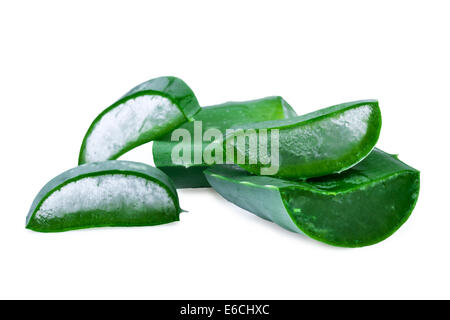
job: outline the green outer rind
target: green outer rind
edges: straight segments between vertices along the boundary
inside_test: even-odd
[[[206,170],[211,166],[205,165],[195,165],[190,167],[177,166],[157,167],[162,171],[170,177],[173,181],[177,189],[186,188],[207,188],[211,187],[202,171]]]
[[[110,174],[119,174],[140,177],[156,183],[166,190],[174,203],[177,216],[182,211],[180,207],[176,189],[169,177],[158,169],[142,163],[128,161],[112,160],[113,161],[95,162],[82,165],[68,170],[57,176],[48,182],[39,192],[33,201],[26,218],[26,228],[36,231],[43,232],[57,232],[96,227],[105,227],[111,225],[91,225],[82,227],[68,228],[61,230],[38,230],[29,227],[30,223],[44,201],[53,193],[59,190],[66,185],[72,182],[88,177]]]
[[[265,176],[253,176],[237,166],[223,166],[217,165],[206,170],[205,175],[212,187],[228,200],[240,207],[249,211],[265,219],[276,223],[286,229],[297,233],[304,234],[314,239],[330,245],[342,247],[361,247],[375,244],[384,240],[397,231],[407,220],[411,214],[417,202],[420,186],[420,172],[398,160],[396,156],[385,153],[375,148],[373,153],[382,156],[390,157],[393,164],[391,168],[382,168],[386,163],[380,163],[380,170],[386,170],[385,174],[379,176],[375,179],[362,183],[340,187],[340,190],[324,189],[320,181],[307,182],[286,180]],[[292,212],[283,195],[285,191],[309,192],[313,195],[337,196],[352,192],[366,189],[381,183],[389,184],[392,179],[402,176],[411,176],[412,181],[411,190],[411,196],[413,200],[398,222],[390,228],[389,232],[365,242],[357,241],[336,242],[311,231],[294,218],[296,213]],[[225,189],[229,190],[234,187],[229,184],[234,184],[238,189],[240,185],[255,189],[255,198],[234,199],[221,192]],[[366,162],[362,162],[351,170],[356,172],[367,173],[364,167]],[[322,177],[318,180],[327,181],[328,177]],[[255,199],[261,193],[259,201]],[[246,197],[242,191],[242,197]],[[247,180],[255,180],[253,182]]]
[[[161,77],[150,80],[139,85],[132,89],[117,101],[100,113],[91,124],[86,133],[83,139],[79,154],[78,165],[86,163],[85,154],[87,140],[97,124],[103,116],[116,107],[127,101],[140,96],[151,95],[158,95],[169,99],[173,104],[177,106],[180,111],[184,116],[186,121],[192,121],[194,115],[200,110],[200,106],[194,93],[182,79],[170,76],[165,77]],[[106,160],[112,160],[116,159],[127,152],[145,143],[150,141],[146,139],[139,139],[130,143],[118,153]],[[174,126],[166,130],[169,132],[184,122],[179,122]],[[146,84],[146,90],[140,90],[139,88]]]
[[[362,106],[370,106],[372,111],[366,132],[358,147],[349,152],[346,158],[323,160],[315,166],[316,170],[309,172],[304,167],[304,172],[300,171],[290,172],[285,172],[282,162],[280,165],[280,169],[274,176],[282,178],[295,179],[303,179],[327,175],[344,171],[352,167],[361,161],[370,154],[378,140],[381,130],[382,119],[381,114],[377,100],[358,100],[360,101],[349,102],[321,109],[317,111],[307,114],[282,120],[275,120],[249,124],[244,126],[235,126],[235,129],[240,129],[244,130],[253,129],[257,130],[260,129],[277,129],[281,131],[286,129],[297,128],[336,116],[349,110],[358,108]],[[237,164],[242,168],[254,174],[260,174],[261,164]],[[225,144],[228,139],[234,139],[235,135],[233,134],[224,138]],[[303,166],[310,166],[310,163],[304,163]],[[280,144],[280,150],[284,147]]]
[[[225,130],[237,124],[247,124],[251,119],[251,122],[258,122],[269,120],[285,119],[298,116],[293,108],[280,96],[272,96],[254,100],[238,102],[232,101],[217,105],[204,107],[194,116],[194,120],[203,122],[203,132],[210,128],[216,128],[220,130]],[[171,132],[160,139],[154,141],[152,149],[154,162],[157,168],[161,170],[171,178],[177,188],[194,188],[211,187],[203,174],[203,171],[211,166],[204,163],[200,165],[192,165],[187,167],[173,164],[170,157],[172,148],[179,143],[171,141]],[[182,124],[179,128],[183,128],[189,130],[193,135],[192,122]],[[204,146],[208,144],[204,142]]]

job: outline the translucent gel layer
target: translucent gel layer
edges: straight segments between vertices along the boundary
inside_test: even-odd
[[[175,125],[185,121],[184,114],[168,99],[158,95],[143,95],[127,101],[105,113],[96,124],[89,136],[86,142],[86,147],[85,158],[86,162],[102,161],[114,158],[130,145],[137,142],[145,136],[146,141],[163,133],[167,125],[171,124]]]

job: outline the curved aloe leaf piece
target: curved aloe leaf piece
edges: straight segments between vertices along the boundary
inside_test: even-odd
[[[287,102],[282,98],[278,96],[274,96],[250,101],[238,102],[229,102],[218,105],[204,107],[194,116],[194,120],[201,124],[203,134],[209,129],[217,129],[222,132],[231,127],[237,125],[270,120],[284,119],[297,116],[295,112]],[[210,166],[205,163],[204,159],[201,159],[201,163],[195,163],[194,158],[194,152],[199,151],[201,155],[210,142],[205,142],[198,144],[194,143],[194,122],[186,122],[178,128],[187,130],[192,138],[189,144],[190,152],[190,162],[186,163],[174,163],[171,156],[174,149],[180,143],[177,141],[172,141],[170,133],[159,140],[153,142],[153,156],[155,165],[171,177],[177,188],[210,187],[204,176],[203,171]]]
[[[28,214],[26,221],[26,228],[36,231],[45,232],[57,232],[95,227],[114,226],[147,226],[167,223],[179,220],[180,207],[176,190],[169,178],[160,170],[141,163],[125,161],[106,161],[104,162],[90,163],[69,170],[54,178],[43,187],[34,200]]]
[[[351,167],[366,157],[374,147],[378,139],[381,128],[381,115],[377,100],[363,100],[338,105],[319,110],[308,114],[283,120],[269,121],[241,126],[235,126],[235,132],[225,136],[225,144],[227,149],[229,144],[234,152],[234,162],[251,173],[265,175],[272,175],[285,178],[301,179],[326,175],[343,171]],[[266,137],[267,145],[265,149],[259,145],[259,153],[249,147],[249,143],[238,143],[252,136],[258,137]],[[261,157],[261,150],[268,150],[265,155]]]
[[[116,159],[121,155],[138,146],[158,138],[171,131],[184,122],[192,120],[193,115],[199,111],[200,107],[194,94],[183,80],[173,77],[160,77],[143,83],[132,89],[119,100],[99,114],[89,128],[83,140],[79,156],[79,164]]]
[[[374,244],[390,236],[407,220],[417,201],[419,190],[419,172],[400,161],[394,156],[375,149],[367,158],[352,168],[342,173],[303,181],[292,181],[265,176],[255,176],[236,166],[215,166],[205,171],[206,178],[214,189],[226,199],[243,208],[263,218],[271,221],[291,231],[304,234],[319,241],[332,245],[346,247],[359,247]]]

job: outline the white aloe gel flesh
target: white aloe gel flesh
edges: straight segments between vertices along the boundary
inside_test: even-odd
[[[343,171],[353,166],[367,156],[372,149],[378,137],[381,123],[377,101],[367,100],[348,103],[327,108],[306,115],[284,120],[268,121],[260,123],[250,124],[242,130],[226,136],[226,140],[237,152],[237,164],[251,172],[264,175],[263,170],[274,167],[274,171],[269,174],[293,178],[305,178],[330,174]],[[256,148],[252,148],[252,139],[238,139],[242,137],[249,136],[252,132],[254,136],[265,136],[265,143],[261,144],[261,137]],[[272,137],[273,131],[279,131],[279,133]],[[242,158],[246,161],[238,161]],[[333,163],[330,159],[335,159]]]
[[[85,158],[86,162],[91,162],[102,161],[115,158],[126,148],[139,140],[142,136],[146,136],[147,140],[151,140],[158,136],[164,134],[168,127],[175,127],[185,121],[185,117],[178,107],[165,97],[157,95],[143,95],[126,101],[110,110],[103,115],[95,125],[87,139],[86,144]]]
[[[140,177],[121,174],[108,174],[99,176],[87,177],[69,183],[51,194],[41,205],[35,215],[35,219],[50,220],[48,219],[60,218],[68,214],[78,214],[84,212],[101,211],[106,215],[113,212],[122,211],[127,211],[132,215],[139,215],[154,210],[168,214],[172,214],[176,210],[173,200],[165,189],[155,182]]]
[[[301,126],[300,128],[285,129],[280,137],[280,145],[285,146],[284,151],[305,161],[310,161],[330,158],[338,154],[351,151],[351,149],[358,145],[367,131],[367,122],[371,114],[371,108],[368,106],[363,106],[356,109],[347,110],[336,117],[327,120]],[[334,143],[337,137],[343,141],[347,141],[346,149],[344,149],[342,144],[337,145]]]

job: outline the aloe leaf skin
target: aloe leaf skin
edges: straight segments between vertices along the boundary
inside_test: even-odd
[[[193,92],[181,79],[173,77],[159,77],[138,85],[109,107],[102,111],[91,124],[82,142],[79,155],[79,164],[117,159],[121,155],[138,146],[161,137],[174,129],[184,122],[191,121],[193,116],[201,109]]]
[[[373,149],[379,137],[381,128],[381,114],[377,100],[362,100],[337,105],[319,110],[308,114],[283,120],[267,121],[259,123],[252,123],[242,126],[236,126],[237,132],[225,137],[225,142],[233,145],[237,159],[246,159],[244,163],[235,163],[251,173],[265,175],[263,169],[274,167],[274,163],[265,164],[259,156],[256,162],[252,164],[248,161],[249,157],[249,146],[236,143],[238,135],[244,135],[251,130],[259,135],[262,130],[267,131],[268,141],[268,154],[277,154],[276,170],[269,174],[279,177],[293,179],[302,179],[327,175],[344,171],[364,159]],[[277,148],[272,152],[271,148],[272,144],[271,139],[273,129],[277,132],[278,137]]]
[[[409,218],[418,198],[420,183],[419,171],[401,162],[396,156],[374,149],[368,157],[352,168],[342,173],[299,181],[294,181],[266,176],[255,176],[236,166],[217,165],[205,171],[205,176],[213,188],[226,199],[240,207],[277,224],[288,230],[309,236],[314,239],[334,246],[347,247],[360,247],[375,244],[389,237]]]
[[[179,220],[180,207],[176,190],[169,177],[159,170],[145,164],[127,161],[107,161],[85,164],[71,169],[59,175],[46,184],[34,199],[26,220],[26,228],[41,232],[58,232],[96,227],[117,226],[146,226],[163,224]]]
[[[204,107],[194,116],[194,120],[202,122],[203,132],[212,128],[218,129],[222,132],[236,125],[245,124],[270,120],[284,119],[297,116],[297,115],[290,105],[282,98],[278,96],[273,96],[250,101],[236,102],[229,102],[218,105]],[[155,165],[173,179],[177,188],[189,188],[210,187],[202,172],[210,166],[203,161],[202,164],[194,164],[193,154],[197,148],[192,141],[191,148],[191,160],[190,164],[183,165],[173,163],[171,156],[173,148],[180,142],[171,140],[171,135],[170,133],[159,140],[153,142],[153,156]],[[194,135],[194,126],[193,122],[186,122],[178,128],[187,129],[193,138]],[[202,153],[209,142],[203,142],[201,151]]]

